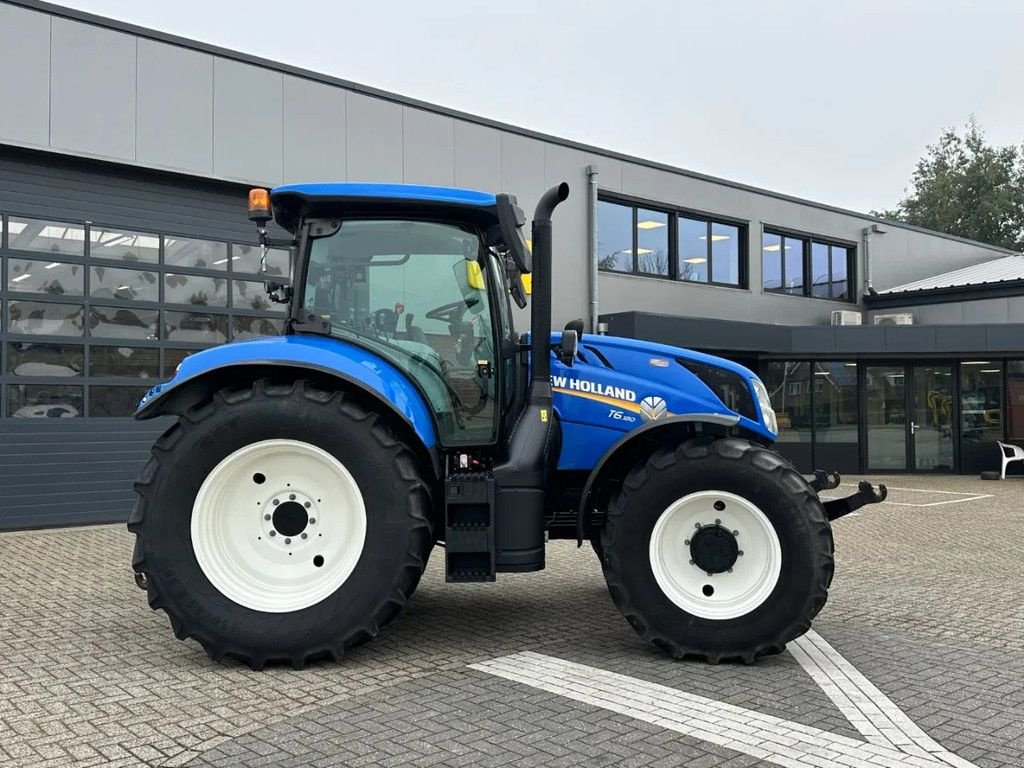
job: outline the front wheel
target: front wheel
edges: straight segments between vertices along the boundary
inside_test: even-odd
[[[735,659],[749,663],[759,656],[780,652],[788,642],[804,633],[825,602],[833,571],[832,534],[822,505],[804,478],[778,454],[740,439],[697,438],[671,450],[661,450],[633,469],[610,505],[601,538],[604,573],[614,602],[640,635],[677,657],[697,656],[712,662]]]

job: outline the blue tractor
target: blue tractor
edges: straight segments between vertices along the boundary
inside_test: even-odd
[[[443,547],[447,582],[494,581],[496,574],[541,571],[549,538],[590,542],[598,554],[613,601],[640,635],[675,656],[750,662],[804,633],[825,602],[833,571],[832,519],[883,496],[866,483],[851,497],[822,503],[816,492],[839,481],[822,472],[809,482],[771,448],[778,428],[767,390],[754,373],[730,361],[665,345],[584,333],[582,320],[551,333],[552,212],[570,191],[563,183],[542,195],[532,223],[532,252],[523,231],[526,218],[511,195],[422,186],[330,183],[290,185],[250,192],[249,209],[263,244],[295,248],[288,284],[266,284],[270,297],[288,306],[286,335],[217,347],[187,357],[171,380],[152,389],[140,404],[136,418],[178,417],[157,442],[136,486],[139,497],[128,526],[137,535],[132,565],[152,607],[166,611],[178,638],[196,638],[213,658],[236,657],[254,668],[281,661],[299,667],[319,658],[337,658],[393,620],[413,593],[435,546]],[[532,292],[531,335],[514,331],[511,301],[524,308]],[[291,237],[267,235],[271,218]]]

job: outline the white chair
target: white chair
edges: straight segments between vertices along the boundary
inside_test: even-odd
[[[1005,479],[1007,466],[1012,462],[1017,461],[1024,461],[1024,448],[1014,445],[997,442],[1001,452],[1002,461],[1001,472],[1001,479]]]

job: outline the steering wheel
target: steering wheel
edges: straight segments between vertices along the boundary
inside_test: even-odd
[[[445,322],[449,324],[459,323],[468,306],[464,300],[460,300],[442,305],[426,312],[425,316],[430,319]]]

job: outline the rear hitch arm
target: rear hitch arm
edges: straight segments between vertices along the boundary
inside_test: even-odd
[[[887,487],[883,484],[879,484],[877,492],[869,481],[860,481],[857,492],[847,497],[825,501],[824,507],[828,521],[834,521],[866,505],[884,501],[887,496]]]
[[[830,490],[838,487],[841,481],[841,475],[837,472],[827,472],[823,470],[814,470],[814,479],[808,483],[816,493],[825,490]]]

